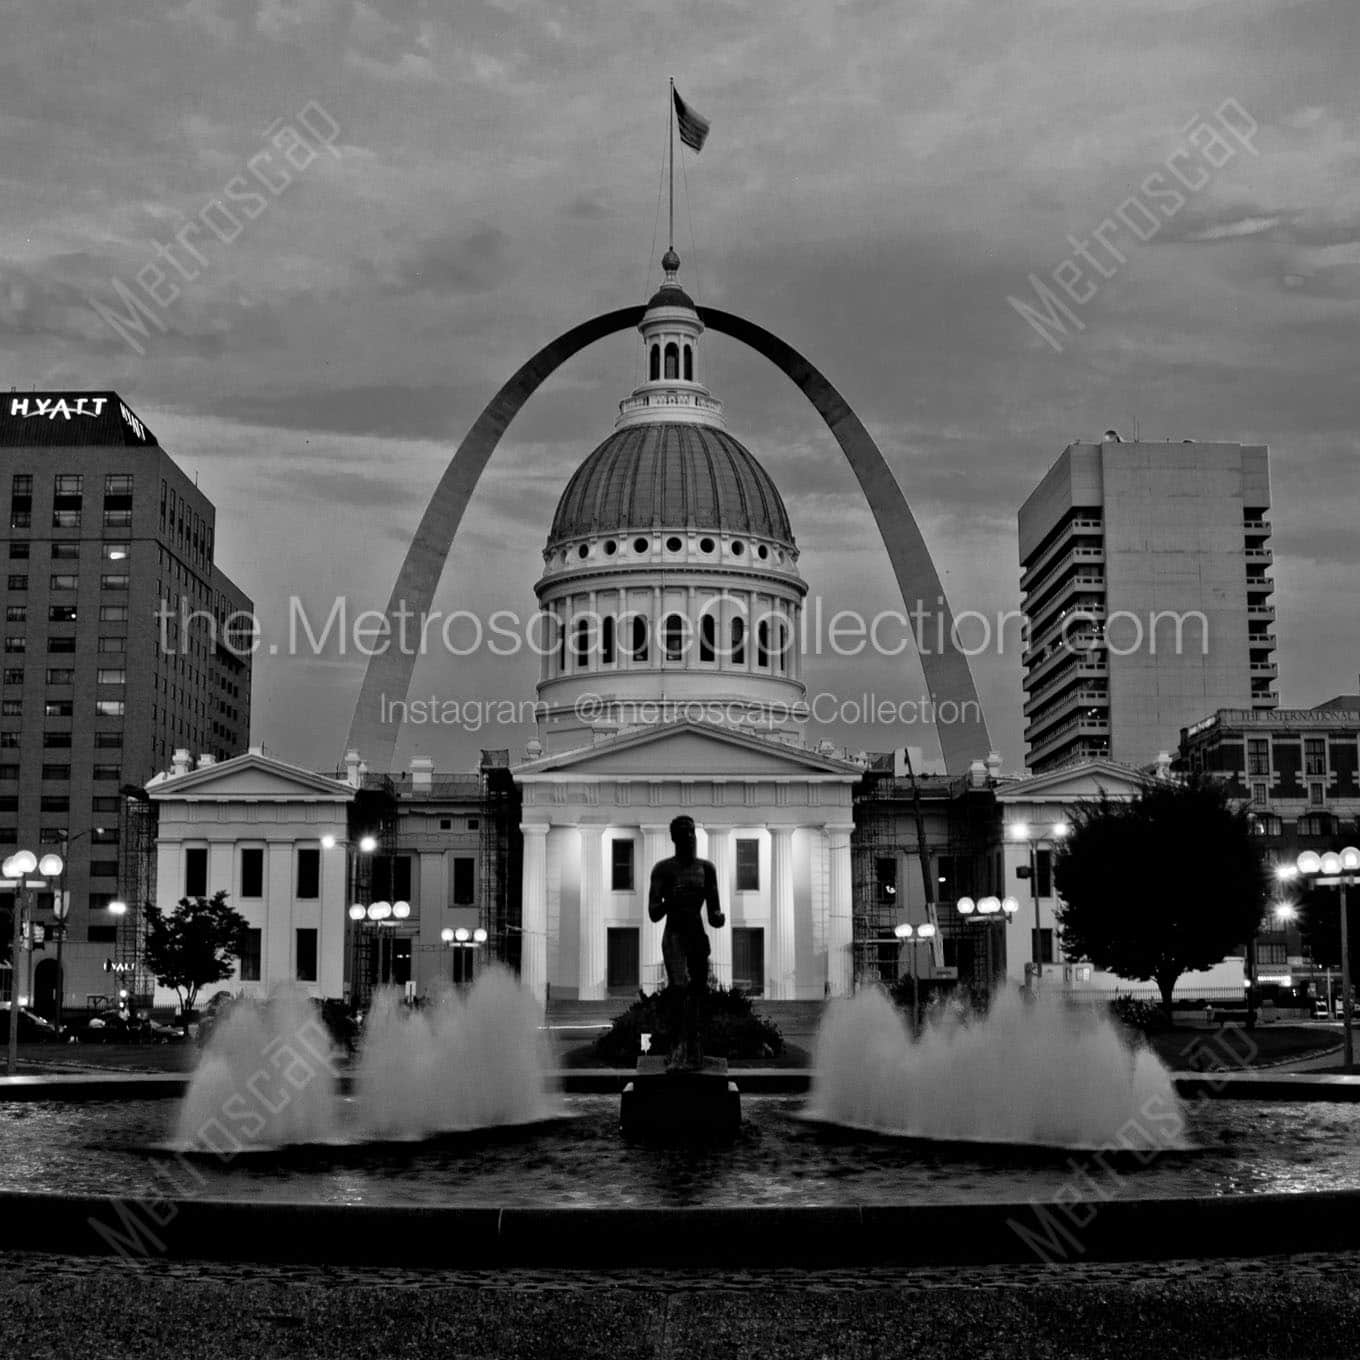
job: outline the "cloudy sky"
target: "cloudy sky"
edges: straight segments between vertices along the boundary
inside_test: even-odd
[[[1360,6],[1346,0],[920,0],[903,3],[458,3],[412,0],[5,0],[0,75],[3,373],[11,388],[116,388],[217,503],[221,562],[256,600],[268,636],[286,641],[290,594],[321,618],[338,592],[357,610],[383,605],[428,494],[459,439],[498,385],[538,346],[587,315],[644,300],[653,282],[667,75],[714,126],[702,156],[688,159],[676,226],[685,282],[700,301],[746,314],[802,348],[838,385],[879,441],[932,545],[954,607],[992,614],[1019,606],[1015,510],[1066,443],[1103,432],[1269,443],[1272,456],[1281,702],[1303,706],[1357,687],[1357,323],[1360,319]],[[443,578],[437,606],[528,610],[554,500],[636,378],[632,337],[619,336],[572,361],[523,412],[482,484]],[[828,607],[892,607],[889,564],[838,450],[795,388],[718,336],[708,342],[707,375],[732,424],[784,489],[811,588]],[[286,756],[326,765],[341,753],[364,662],[332,654],[256,661],[254,738]],[[1163,213],[1140,241],[1126,228],[1055,348],[1007,302],[1054,272],[1131,195]],[[414,693],[468,701],[531,694],[537,665],[523,657],[422,661]],[[190,227],[190,279],[159,254],[214,201],[247,191],[280,164],[282,139],[309,126],[334,149],[295,144],[289,182],[247,203],[229,243]],[[1024,760],[1015,647],[974,663],[995,743],[1012,769]],[[909,699],[922,691],[912,666],[820,659],[808,665],[813,690]],[[1251,139],[1197,159],[1179,205],[1144,188],[1226,103]],[[528,729],[409,731],[398,752],[464,767],[482,745],[521,747]],[[168,282],[137,350],[96,312],[158,260]],[[811,734],[874,750],[931,737],[864,725]]]

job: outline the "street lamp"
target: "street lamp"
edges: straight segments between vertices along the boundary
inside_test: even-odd
[[[1329,851],[1321,855],[1313,851],[1305,851],[1298,856],[1294,866],[1298,877],[1315,886],[1335,886],[1339,890],[1340,936],[1342,975],[1343,1035],[1343,1071],[1352,1072],[1354,1061],[1350,964],[1348,949],[1347,886],[1360,885],[1360,848],[1348,846],[1339,851]]]
[[[976,920],[985,926],[1002,919],[1008,925],[1020,908],[1019,900],[1012,896],[1000,898],[994,895],[988,895],[976,900],[970,896],[958,898],[955,905],[956,913],[966,921]],[[989,998],[995,981],[995,968],[993,954],[994,934],[989,929],[986,936],[987,948],[987,981]]]
[[[453,956],[452,981],[456,984],[470,980],[468,975],[474,971],[472,962],[476,954],[461,952],[465,950],[474,950],[484,944],[488,937],[487,931],[480,927],[470,931],[465,927],[446,927],[441,930],[440,937],[445,947],[455,951]]]
[[[1043,970],[1041,942],[1041,912],[1039,888],[1037,873],[1037,854],[1040,847],[1046,840],[1062,844],[1070,832],[1070,826],[1066,821],[1060,820],[1050,826],[1047,832],[1033,833],[1030,824],[1024,821],[1013,823],[1008,827],[1008,835],[1013,841],[1027,843],[1029,856],[1028,875],[1030,880],[1034,911],[1031,975],[1033,988],[1037,991]]]
[[[349,909],[350,919],[357,923],[368,923],[378,930],[378,979],[380,983],[386,981],[384,965],[383,927],[394,928],[410,916],[410,903],[400,899],[396,903],[380,900],[366,905],[355,903]]]
[[[34,889],[47,889],[49,881],[61,875],[65,863],[60,855],[49,853],[38,859],[30,850],[22,849],[7,857],[0,868],[7,887],[12,887],[15,894],[13,913],[11,948],[11,987],[7,1066],[8,1076],[16,1076],[19,1017],[19,995],[18,976],[21,935],[21,922],[25,906],[30,917],[32,913],[32,893]],[[40,876],[35,879],[28,876],[36,872]]]
[[[930,922],[924,922],[914,927],[911,923],[903,922],[894,927],[894,935],[900,941],[908,944],[925,943],[930,944],[936,934],[936,926]],[[911,954],[913,1029],[919,1029],[920,1023],[919,990],[917,956],[914,947]]]

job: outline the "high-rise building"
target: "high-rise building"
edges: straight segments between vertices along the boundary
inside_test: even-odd
[[[60,890],[69,905],[63,954],[64,1008],[111,991],[104,964],[135,938],[140,900],[120,920],[107,907],[141,885],[130,832],[126,790],[142,786],[181,746],[225,758],[249,747],[251,601],[214,565],[215,507],[158,444],[152,432],[114,392],[46,392],[0,396],[0,496],[0,556],[5,557],[3,659],[0,689],[0,852],[57,850],[67,862]],[[59,979],[52,949],[20,958],[20,990],[43,1009],[54,1003]],[[52,929],[53,894],[39,900],[38,922]]]
[[[1272,708],[1276,705],[1267,447],[1220,442],[1125,443],[1111,430],[1099,444],[1079,443],[1067,447],[1019,511],[1021,587],[1027,626],[1024,687],[1028,765],[1038,773],[1080,759],[1107,757],[1125,764],[1146,765],[1176,747],[1181,729],[1215,708]]]

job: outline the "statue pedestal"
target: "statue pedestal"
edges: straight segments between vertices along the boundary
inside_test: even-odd
[[[728,1077],[725,1059],[706,1059],[700,1069],[668,1068],[663,1057],[644,1055],[638,1062],[635,1078],[624,1087],[621,1104],[621,1122],[624,1135],[685,1141],[735,1138],[741,1121],[739,1088]]]

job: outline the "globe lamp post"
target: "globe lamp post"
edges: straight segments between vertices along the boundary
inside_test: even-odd
[[[1343,1071],[1351,1073],[1354,1063],[1351,976],[1348,941],[1347,887],[1360,885],[1360,848],[1348,846],[1339,851],[1329,851],[1323,854],[1308,850],[1298,856],[1294,866],[1297,876],[1312,886],[1338,888],[1339,894],[1343,1024]]]
[[[26,912],[31,917],[32,894],[35,889],[45,889],[51,880],[58,878],[63,871],[64,863],[60,855],[49,853],[39,859],[29,850],[21,849],[5,859],[0,869],[8,886],[12,886],[15,894],[12,925],[11,950],[11,988],[7,1061],[7,1075],[14,1076],[17,1072],[17,1054],[19,1019],[19,962],[22,932],[21,923]],[[39,875],[36,879],[29,876],[35,873]]]
[[[907,922],[901,922],[894,929],[894,935],[901,942],[908,945],[923,943],[930,945],[936,934],[936,927],[933,923],[925,922],[915,926]],[[911,964],[913,1029],[919,1029],[921,1021],[919,999],[919,988],[917,958],[917,951],[913,947],[910,951]]]

